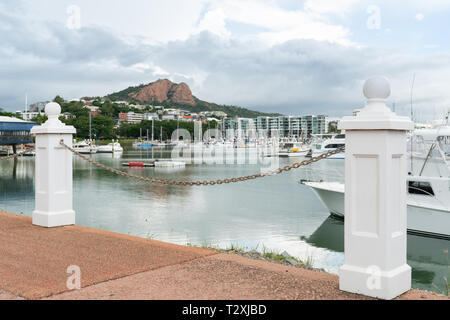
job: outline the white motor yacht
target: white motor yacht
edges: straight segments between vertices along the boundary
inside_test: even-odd
[[[321,142],[316,145],[316,148],[311,150],[311,157],[316,157],[327,153],[335,150],[342,147],[345,147],[345,134],[338,134],[329,139],[327,139]],[[326,159],[345,159],[345,152],[341,152],[331,156]]]
[[[450,167],[446,157],[450,148],[450,131],[446,128],[436,128],[434,132],[434,142],[430,144],[425,142],[422,148],[424,155],[416,157],[417,153],[413,151],[407,178],[407,227],[409,232],[445,238],[450,238]],[[302,183],[312,188],[328,209],[330,213],[337,216],[344,217],[345,189],[345,185],[337,182],[307,182],[303,181]],[[420,138],[420,130],[414,132],[415,137]],[[428,135],[426,140],[430,141],[433,137]],[[426,134],[431,134],[428,130]],[[424,141],[423,136],[422,139],[417,139]]]
[[[86,140],[76,143],[73,144],[73,149],[78,152],[82,154],[93,154],[97,153],[98,149],[97,146],[92,143],[92,141],[89,141]]]
[[[97,152],[100,153],[118,153],[123,152],[123,148],[120,144],[119,142],[113,142],[106,145],[100,146],[99,145]]]

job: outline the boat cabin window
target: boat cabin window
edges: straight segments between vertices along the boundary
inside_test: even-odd
[[[345,134],[339,134],[334,137],[336,139],[345,139]]]
[[[409,181],[408,184],[408,190],[409,194],[416,194],[423,195],[434,196],[434,192],[432,188],[430,183],[426,182],[418,181]]]
[[[344,144],[330,144],[325,146],[326,149],[337,148],[343,147],[346,145]]]

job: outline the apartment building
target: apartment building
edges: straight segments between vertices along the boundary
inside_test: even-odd
[[[135,124],[138,123],[142,122],[144,119],[144,114],[137,113],[133,112],[129,112],[127,113],[119,113],[119,120],[129,123]]]
[[[243,118],[226,118],[222,119],[221,124],[223,134],[226,134],[227,130],[232,129],[236,131],[235,135],[240,137],[245,136],[247,131],[252,129],[259,133],[265,132],[270,136],[278,136],[281,138],[293,137],[298,138],[305,138],[309,137],[313,134],[324,134],[326,131],[326,117],[323,115],[307,115],[305,116],[287,116],[273,117]]]

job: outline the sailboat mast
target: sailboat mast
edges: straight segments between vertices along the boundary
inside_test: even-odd
[[[154,141],[154,120],[152,117],[152,141]]]
[[[91,129],[92,131],[91,118],[91,113],[89,113],[89,138],[90,142],[92,142]]]

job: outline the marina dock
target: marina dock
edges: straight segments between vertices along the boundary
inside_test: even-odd
[[[291,267],[287,266],[204,249],[183,246],[77,226],[70,226],[54,228],[43,228],[32,225],[31,218],[8,213],[0,213],[0,250],[2,258],[0,266],[0,299],[173,299],[177,300],[196,299],[337,299],[371,299],[367,297],[340,291],[338,276],[317,271]],[[398,299],[449,299],[434,293],[416,290],[410,290]],[[69,266],[78,266],[80,270],[81,290],[69,290],[67,286],[68,278],[72,275],[67,272]]]
[[[122,163],[122,166],[127,167],[134,168],[155,167],[173,168],[178,167],[185,167],[186,163],[185,162],[177,161],[172,161],[169,159],[164,159],[160,160],[156,159],[149,159],[145,161],[147,162],[138,161],[134,161]]]

